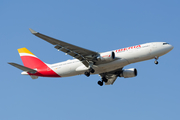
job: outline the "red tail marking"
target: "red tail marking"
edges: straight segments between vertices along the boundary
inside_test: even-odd
[[[21,56],[21,58],[23,62],[24,66],[28,67],[32,69],[37,69],[38,72],[34,74],[27,73],[30,75],[35,75],[45,77],[61,77],[51,69],[43,62],[38,58],[31,56]]]

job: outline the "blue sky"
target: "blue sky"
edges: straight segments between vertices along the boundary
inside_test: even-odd
[[[0,93],[0,120],[50,120],[48,119],[56,120],[107,120],[112,119],[117,120],[121,119],[126,120],[160,120],[180,120],[180,86],[179,76],[180,60],[179,52],[180,36],[180,6],[180,1],[176,0],[153,0],[149,1],[137,0],[126,0],[122,1],[116,0],[93,0],[89,1],[81,0],[54,0],[50,1],[44,0],[34,0],[26,1],[22,0],[10,1],[1,0],[0,9],[1,18],[0,29],[0,33],[1,68]],[[47,63],[55,63],[67,60],[72,58],[57,50],[50,44],[42,40],[31,34],[28,28],[31,28],[42,33],[53,37],[94,51],[103,52],[148,42],[160,41],[164,41],[173,45],[174,49],[169,53],[159,58],[159,64],[155,65],[153,60],[146,61],[129,65],[124,68],[137,68],[138,72],[138,76],[133,78],[124,79],[119,77],[113,85],[100,87],[96,82],[101,78],[97,75],[93,75],[88,78],[83,75],[64,78],[40,78],[33,80],[28,76],[20,75],[21,71],[7,64],[7,62],[14,62],[22,64],[21,60],[16,49],[23,47],[27,48],[42,60]]]

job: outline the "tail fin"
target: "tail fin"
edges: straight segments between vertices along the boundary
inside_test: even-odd
[[[22,48],[18,49],[18,51],[22,60],[22,61],[24,65],[24,66],[14,63],[8,63],[11,65],[20,69],[24,71],[25,72],[22,72],[23,75],[27,75],[27,74],[31,76],[32,79],[35,79],[39,77],[37,76],[48,77],[61,77],[61,76],[51,69],[48,64],[46,64],[38,58],[26,48]]]
[[[26,48],[22,48],[18,49],[19,54],[25,67],[31,68],[32,69],[36,69],[34,68],[39,69],[43,69],[43,67],[46,68],[47,66],[45,63],[38,58]]]

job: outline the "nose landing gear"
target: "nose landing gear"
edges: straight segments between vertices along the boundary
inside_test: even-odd
[[[158,62],[158,61],[154,61],[154,62],[157,66]]]
[[[155,56],[155,61],[154,62],[157,66],[158,62],[158,60],[157,62],[158,58],[159,57]]]

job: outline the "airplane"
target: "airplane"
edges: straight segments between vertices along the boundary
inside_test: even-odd
[[[24,65],[25,66],[21,65],[11,62],[9,64],[23,71],[21,74],[24,75],[29,75],[32,79],[36,79],[39,77],[67,77],[84,74],[88,77],[92,74],[98,74],[102,78],[97,82],[101,87],[105,82],[105,85],[113,85],[118,76],[119,77],[129,78],[137,76],[137,68],[123,69],[123,67],[133,63],[139,62],[152,59],[155,59],[154,63],[158,65],[158,58],[163,55],[171,51],[174,47],[168,43],[164,42],[154,42],[142,44],[137,45],[119,49],[109,51],[100,53],[76,46],[68,43],[45,35],[35,31],[30,28],[30,32],[34,35],[50,43],[59,51],[61,51],[73,57],[74,59],[58,63],[52,64],[47,64],[42,61],[26,48],[22,48],[18,49],[18,51]]]

